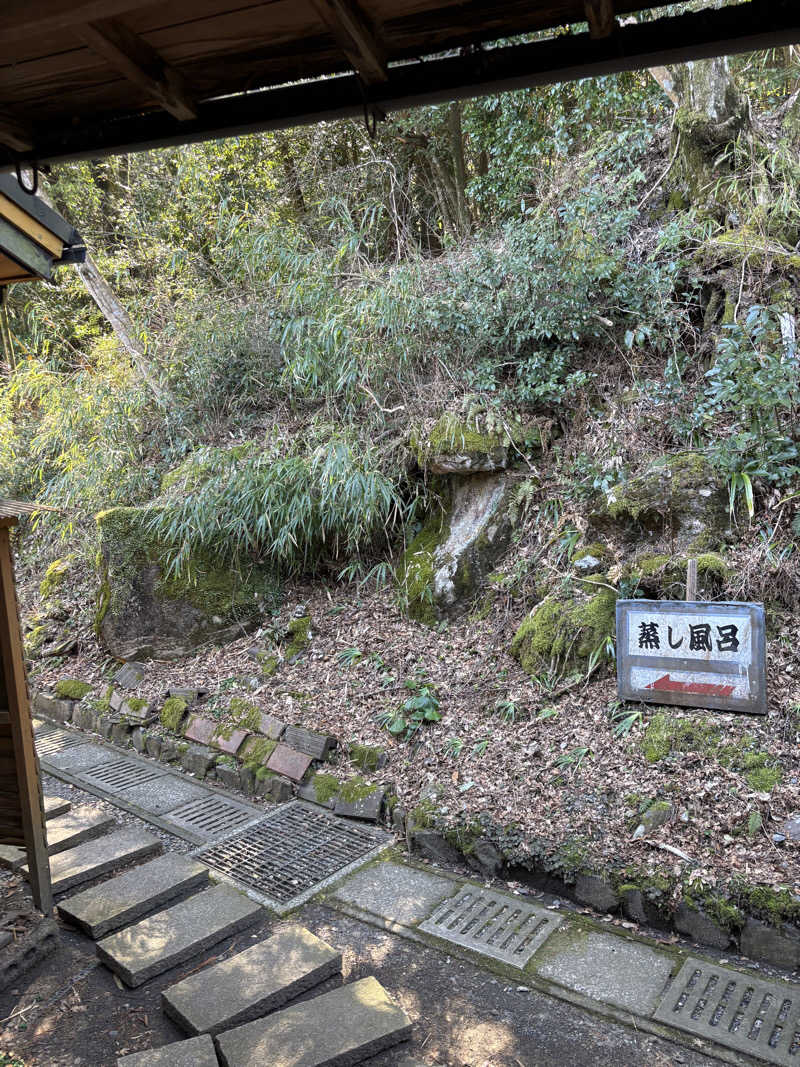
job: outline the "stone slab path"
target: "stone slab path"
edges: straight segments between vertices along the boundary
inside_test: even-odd
[[[99,837],[115,827],[115,819],[93,805],[80,805],[67,813],[53,818],[47,822],[46,831],[48,847],[48,853],[52,856],[72,848],[86,841]]]
[[[411,1038],[411,1021],[375,978],[369,977],[282,1010],[272,1015],[224,1032],[215,1039],[220,1062],[225,1067],[253,1067],[264,1063],[274,1067],[325,1067],[329,1065],[348,1067]]]
[[[53,893],[62,893],[78,885],[98,878],[123,866],[154,856],[162,851],[162,842],[151,834],[135,829],[122,829],[85,843],[52,857],[50,863]],[[27,864],[21,870],[27,873]]]
[[[189,1034],[205,1033],[216,1034],[270,1013],[330,977],[341,972],[342,954],[304,928],[293,925],[282,929],[267,939],[226,960],[197,972],[165,990],[162,996],[163,1010]]]
[[[205,866],[182,854],[168,853],[61,901],[56,908],[60,917],[81,929],[93,939],[97,940],[120,928],[132,924],[176,896],[208,885],[208,871]]]
[[[153,977],[197,955],[206,949],[256,922],[264,913],[262,907],[228,885],[218,885],[201,892],[171,907],[107,937],[97,944],[97,956],[129,986],[136,987]]]
[[[224,836],[229,832],[266,815],[265,809],[229,796],[221,790],[172,770],[168,766],[109,745],[84,742],[78,732],[41,721],[36,732],[37,750],[43,771],[95,795],[193,844],[204,844]],[[187,811],[200,805],[203,817],[187,818]]]
[[[150,1050],[121,1057],[117,1061],[117,1067],[218,1067],[218,1061],[212,1038],[206,1034],[188,1040],[172,1043],[155,1050]]]

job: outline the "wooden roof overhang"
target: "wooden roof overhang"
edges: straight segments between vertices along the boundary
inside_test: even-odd
[[[168,0],[5,0],[0,7],[0,168],[10,169],[18,161],[44,163],[286,127],[328,119],[386,112],[414,105],[794,43],[800,40],[799,0],[753,0],[690,14],[668,14],[651,21],[622,25],[623,17],[661,6],[652,0]]]
[[[84,261],[85,247],[77,231],[38,197],[25,191],[15,176],[0,174],[0,289],[11,283],[43,279],[50,280],[55,266],[60,263]]]

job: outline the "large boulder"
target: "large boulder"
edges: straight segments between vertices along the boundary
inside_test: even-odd
[[[664,539],[669,542],[672,555],[685,552],[693,554],[717,550],[723,543],[730,524],[728,494],[724,480],[702,454],[687,452],[675,456],[661,457],[639,475],[611,488],[600,506],[596,507],[591,517],[593,531],[622,538],[639,547],[645,544]]]
[[[485,577],[508,544],[511,528],[508,512],[510,482],[504,474],[472,474],[451,477],[447,508],[443,513],[430,519],[409,546],[404,556],[400,570],[401,583],[406,595],[409,615],[429,624],[456,612],[473,601]]]
[[[245,573],[203,558],[193,559],[187,577],[166,577],[162,563],[163,549],[145,532],[143,508],[115,507],[96,516],[101,541],[99,556],[100,586],[95,623],[98,639],[119,659],[172,658],[188,654],[203,643],[228,641],[259,625],[265,613],[276,604],[281,586],[274,573],[259,567]]]
[[[467,421],[446,411],[427,434],[416,430],[412,436],[412,444],[419,466],[433,474],[463,474],[496,472],[505,469],[509,464],[509,450],[515,442],[505,430],[481,431]]]

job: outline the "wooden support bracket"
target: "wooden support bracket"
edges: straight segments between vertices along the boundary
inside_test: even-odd
[[[584,8],[591,38],[596,39],[608,38],[616,31],[617,24],[614,12],[614,0],[584,0]]]
[[[384,48],[368,19],[354,0],[311,0],[313,6],[347,58],[366,84],[378,84],[386,81],[388,77]]]
[[[186,89],[182,75],[164,61],[156,50],[117,19],[107,19],[75,27],[75,32],[86,45],[104,58],[130,81],[138,85],[154,98],[166,110],[181,122],[197,118],[196,107]]]

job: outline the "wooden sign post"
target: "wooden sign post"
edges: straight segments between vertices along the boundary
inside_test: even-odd
[[[16,517],[0,517],[0,705],[0,838],[1,842],[26,847],[30,885],[35,906],[45,914],[52,913],[53,905],[38,762],[34,746],[33,732],[25,671],[9,531],[17,522]]]

